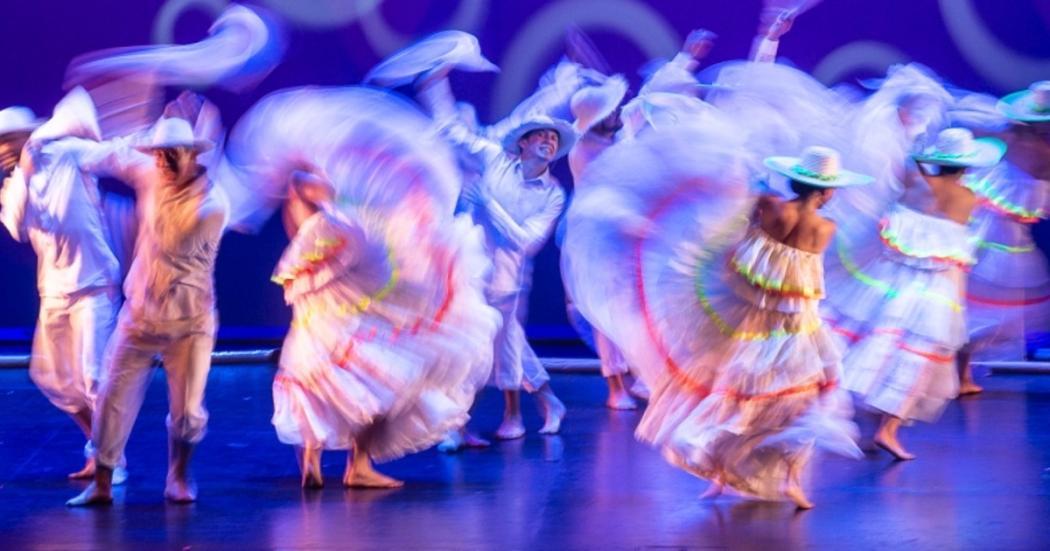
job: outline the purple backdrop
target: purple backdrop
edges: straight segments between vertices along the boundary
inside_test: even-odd
[[[453,81],[459,98],[475,103],[483,123],[496,120],[532,89],[540,73],[560,56],[564,26],[574,23],[588,31],[615,71],[623,72],[637,85],[636,69],[650,58],[673,55],[690,28],[705,27],[720,35],[708,63],[746,56],[762,1],[647,0],[256,0],[284,18],[290,26],[289,49],[283,64],[256,89],[246,94],[210,93],[229,125],[264,94],[280,88],[308,84],[353,85],[376,61],[418,36],[450,27],[476,33],[487,56],[504,68],[500,75],[457,75]],[[954,84],[997,94],[1026,87],[1029,82],[1050,77],[1050,0],[882,0],[877,2],[827,0],[801,18],[783,42],[780,55],[828,83],[880,74],[891,63],[913,60],[927,64]],[[24,104],[45,115],[62,95],[60,87],[65,64],[75,55],[100,48],[171,41],[184,42],[199,39],[227,0],[96,0],[89,2],[39,0],[7,3],[0,21],[0,66],[6,67],[0,105]],[[228,235],[223,245],[217,273],[222,321],[227,328],[282,328],[290,318],[278,288],[269,283],[269,274],[287,239],[273,220],[259,236]],[[5,258],[0,277],[5,299],[0,327],[30,329],[36,316],[35,259],[28,246],[17,244],[6,236],[0,238],[0,257]],[[529,331],[535,336],[567,336],[556,250],[549,246],[538,259]],[[1046,226],[1038,228],[1045,251]]]

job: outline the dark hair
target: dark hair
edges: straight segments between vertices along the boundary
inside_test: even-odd
[[[811,195],[822,192],[826,188],[806,183],[792,179],[790,182],[790,189],[802,199],[806,199]]]
[[[941,165],[926,163],[928,173],[933,176],[951,176],[963,173],[967,170],[966,166],[960,166]]]

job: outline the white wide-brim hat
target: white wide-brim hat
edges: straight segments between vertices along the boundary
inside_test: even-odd
[[[21,106],[13,106],[0,110],[0,136],[21,132],[30,133],[45,122],[43,119],[37,118],[31,109]]]
[[[573,95],[570,104],[570,109],[575,119],[575,127],[578,133],[584,133],[597,124],[611,115],[621,103],[626,95],[628,84],[625,78],[620,75],[613,75],[600,85],[582,88]]]
[[[559,139],[558,149],[553,158],[557,159],[567,154],[576,141],[576,134],[571,124],[564,120],[552,118],[546,115],[533,115],[528,117],[519,125],[508,132],[501,141],[505,150],[514,154],[522,153],[517,141],[533,130],[550,129],[558,133]]]
[[[500,68],[483,56],[477,38],[470,34],[462,31],[450,30],[433,34],[397,52],[371,69],[364,78],[364,83],[375,83],[385,86],[400,86],[412,82],[417,76],[444,65],[450,65],[455,68],[473,72],[498,72]]]
[[[875,180],[872,177],[847,170],[841,168],[839,153],[834,149],[818,146],[806,147],[799,157],[777,156],[766,158],[764,162],[766,167],[792,180],[817,187],[828,188],[836,188],[868,184]]]
[[[1039,81],[1034,83],[1026,90],[1011,93],[1001,99],[996,107],[1007,117],[1013,120],[1030,123],[1045,122],[1050,122],[1050,81]]]
[[[190,125],[186,120],[175,117],[159,119],[154,126],[150,143],[136,146],[139,151],[150,152],[157,149],[186,148],[192,149],[199,153],[210,150],[215,145],[209,140],[196,138]]]
[[[913,159],[918,162],[945,166],[962,167],[989,167],[998,164],[1006,152],[1007,146],[1003,141],[996,138],[975,138],[970,130],[963,128],[948,128],[939,133],[934,144],[919,153],[913,154]]]

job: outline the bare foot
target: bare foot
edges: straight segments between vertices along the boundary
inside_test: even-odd
[[[373,470],[352,470],[346,473],[343,480],[344,486],[351,488],[373,488],[384,489],[399,488],[403,486],[404,482],[381,474]]]
[[[648,388],[640,379],[636,379],[634,383],[630,388],[630,392],[634,397],[644,401],[648,401],[650,397],[650,392]]]
[[[916,456],[906,451],[895,437],[880,432],[873,439],[874,444],[894,456],[896,460],[913,460]]]
[[[566,413],[566,409],[564,405],[553,393],[551,393],[540,400],[545,418],[545,422],[539,431],[540,434],[556,434],[560,431],[560,427]]]
[[[437,446],[438,451],[445,453],[454,453],[465,447],[464,436],[460,431],[453,431],[448,433],[444,439]]]
[[[111,488],[104,488],[93,481],[82,493],[66,502],[67,507],[92,507],[110,505],[113,501]]]
[[[191,481],[177,477],[169,476],[167,480],[164,495],[167,500],[176,503],[191,503],[196,501],[197,497],[197,489],[195,484]]]
[[[621,388],[620,390],[616,391],[609,390],[610,392],[605,405],[610,409],[617,410],[633,410],[637,409],[638,405],[629,392]]]
[[[978,394],[983,392],[984,388],[971,381],[964,381],[960,383],[958,395],[963,396]]]
[[[799,486],[795,485],[791,485],[784,491],[784,495],[800,509],[805,510],[812,509],[814,505],[807,497]]]
[[[724,487],[722,483],[717,481],[712,481],[708,488],[700,495],[700,499],[704,500],[707,499],[712,499],[720,496],[723,492]]]
[[[496,432],[496,438],[503,440],[511,440],[521,438],[525,435],[525,429],[520,415],[518,416],[505,417]]]
[[[128,475],[127,469],[124,467],[117,467],[113,470],[112,479],[112,485],[123,485],[127,481]]]
[[[321,450],[304,448],[298,453],[301,473],[301,487],[307,489],[315,489],[322,488],[324,484],[320,464]]]
[[[463,442],[466,447],[471,448],[483,448],[492,446],[489,440],[483,438],[476,434],[469,431],[463,431]]]
[[[88,458],[85,463],[82,469],[68,475],[68,479],[85,479],[94,478],[96,469],[96,464],[94,458]]]

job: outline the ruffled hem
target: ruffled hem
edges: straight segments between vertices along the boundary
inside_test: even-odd
[[[978,195],[982,206],[998,215],[1003,216],[1022,224],[1034,224],[1048,217],[1046,206],[1050,201],[1050,183],[1033,178],[1011,165],[1006,165],[995,168],[985,174],[967,178],[964,184]]]
[[[824,297],[823,267],[821,255],[811,253],[787,246],[772,239],[758,228],[751,230],[747,238],[738,246],[730,260],[730,267],[748,283],[761,292],[772,295],[782,300],[786,298],[819,299]]]
[[[860,396],[865,404],[874,409],[907,420],[933,421],[938,418],[947,402],[958,394],[958,377],[955,369],[955,354],[962,343],[955,346],[948,346],[931,342],[920,336],[891,327],[878,327],[870,330],[850,327],[848,323],[832,322],[835,331],[851,344],[843,361],[844,387]]]
[[[948,220],[922,214],[898,204],[879,224],[879,234],[883,243],[888,249],[897,253],[899,260],[917,268],[933,270],[944,269],[945,264],[967,268],[975,263],[974,252],[976,241],[968,227]]]
[[[847,249],[839,241],[835,251],[837,263],[841,269],[828,272],[829,287],[836,289],[824,303],[825,309],[833,314],[839,325],[858,329],[863,333],[869,328],[891,328],[943,344],[947,348],[957,348],[966,342],[965,307],[963,292],[965,275],[957,266],[939,270],[928,270],[897,262],[896,258],[874,257],[865,266],[858,266]]]
[[[698,477],[718,481],[741,493],[765,499],[783,499],[783,488],[792,470],[805,470],[816,448],[822,448],[841,455],[859,458],[861,454],[854,441],[858,432],[851,421],[849,401],[827,381],[814,381],[799,385],[800,392],[781,395],[775,399],[741,402],[723,394],[695,395],[672,383],[655,392],[636,432],[640,440],[660,448],[668,462]]]

